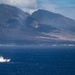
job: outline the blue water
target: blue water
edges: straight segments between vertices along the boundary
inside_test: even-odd
[[[29,48],[31,49],[21,48],[0,48],[0,55],[1,55],[6,58],[10,58],[11,60],[11,62],[7,63],[0,63],[0,75],[75,75],[75,47],[52,47],[48,48],[37,48],[39,49],[35,48],[33,49]]]

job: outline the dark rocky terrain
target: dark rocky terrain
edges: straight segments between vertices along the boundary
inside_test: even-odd
[[[29,13],[25,12],[20,9],[16,7],[2,4],[0,6],[0,44],[6,44],[21,45],[32,45],[32,44],[36,45],[47,44],[47,45],[51,44],[49,45],[54,44],[74,44],[75,42],[75,20],[71,19],[57,13],[50,12],[45,10],[40,10],[36,11],[30,15]]]

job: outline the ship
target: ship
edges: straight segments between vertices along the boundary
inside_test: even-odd
[[[1,55],[0,57],[0,62],[10,62],[10,59],[4,59]]]

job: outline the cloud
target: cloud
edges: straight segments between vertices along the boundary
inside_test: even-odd
[[[59,13],[66,16],[71,18],[74,19],[75,19],[75,8],[74,10],[75,6],[75,1],[73,0],[65,0],[67,1],[63,0],[62,1],[58,0],[0,0],[0,4],[7,4],[13,6],[15,6],[25,11],[26,12],[31,13],[39,9],[44,9],[52,12]]]
[[[59,13],[67,17],[71,18],[75,20],[75,7],[62,7],[58,8],[58,13]]]
[[[63,1],[58,2],[55,0],[44,0],[44,2],[42,2],[39,4],[39,8],[42,9],[44,9],[55,13],[59,13],[65,16],[70,18],[75,19],[75,0],[73,3],[73,0],[72,1],[72,2],[69,0],[65,1],[67,2]]]
[[[19,7],[22,8],[29,8],[34,9],[32,8],[37,8],[37,0],[0,0],[0,4],[6,4]]]
[[[22,9],[22,10],[27,11],[30,13],[31,13],[36,9],[38,8],[38,4],[37,0],[0,0],[0,4],[5,4],[13,6],[15,6]]]
[[[44,0],[44,2],[39,4],[39,7],[40,9],[44,9],[49,11],[56,12],[56,8],[58,7],[58,3],[57,5],[56,3],[51,1],[52,0]]]

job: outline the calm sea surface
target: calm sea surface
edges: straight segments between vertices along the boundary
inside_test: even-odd
[[[11,48],[13,47],[8,48],[4,47],[5,48],[1,47],[0,48],[0,55],[4,57],[5,58],[9,58],[12,60],[8,63],[0,63],[0,75],[75,75],[75,47],[58,47],[42,48],[26,48],[28,49],[24,48]]]

